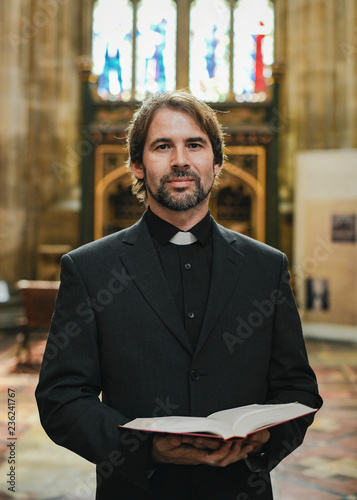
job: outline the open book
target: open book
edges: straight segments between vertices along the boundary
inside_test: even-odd
[[[295,401],[294,403],[260,405],[256,404],[229,409],[213,413],[207,417],[173,416],[146,418],[137,418],[127,423],[123,427],[143,431],[179,434],[187,434],[189,433],[201,435],[217,436],[225,439],[236,438],[238,437],[243,438],[254,432],[318,411]]]

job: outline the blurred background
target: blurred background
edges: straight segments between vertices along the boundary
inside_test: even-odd
[[[325,403],[303,447],[275,471],[276,499],[295,500],[301,495],[320,500],[357,498],[356,390],[357,372],[357,1],[351,0],[0,0],[0,345],[2,401],[1,478],[0,498],[48,499],[93,498],[93,466],[52,444],[39,426],[33,395],[59,278],[59,261],[63,254],[80,245],[133,224],[144,211],[132,195],[126,166],[125,130],[137,106],[151,93],[183,88],[212,105],[226,132],[228,162],[211,202],[210,211],[219,223],[283,250],[289,258],[293,289],[301,314],[310,358],[319,380]],[[7,389],[16,391],[17,491],[9,491]]]

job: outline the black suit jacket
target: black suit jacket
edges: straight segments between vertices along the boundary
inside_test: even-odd
[[[49,436],[58,444],[66,447],[97,465],[97,499],[226,499],[243,500],[272,498],[268,472],[301,443],[312,416],[274,427],[265,459],[238,462],[227,467],[159,465],[151,478],[147,479],[151,439],[145,434],[120,431],[117,426],[139,416],[188,415],[205,416],[215,411],[254,403],[299,401],[314,408],[322,406],[314,375],[308,363],[298,313],[290,287],[286,257],[279,251],[213,223],[213,256],[211,284],[206,313],[197,345],[193,351],[162,270],[145,219],[141,220],[132,227],[74,250],[62,258],[61,282],[36,394],[42,423]]]

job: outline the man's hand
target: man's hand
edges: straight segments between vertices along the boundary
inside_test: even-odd
[[[263,448],[263,447],[268,441],[270,437],[270,432],[266,429],[259,431],[249,435],[244,441],[245,445],[249,445],[252,447],[252,451],[248,453],[256,454],[260,452]]]
[[[223,441],[218,439],[193,436],[188,435],[156,434],[153,439],[152,458],[154,462],[193,465],[203,464],[213,466],[224,467],[239,460],[247,458],[249,453],[258,452],[269,438],[269,432],[265,430],[253,434],[251,437],[244,440]]]

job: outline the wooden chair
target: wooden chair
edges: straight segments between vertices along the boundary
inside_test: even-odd
[[[17,354],[17,358],[18,364],[24,364],[22,357],[23,352],[25,352],[25,364],[33,364],[30,346],[31,337],[44,332],[48,333],[55,305],[55,301],[59,286],[59,281],[22,280],[16,282],[16,287],[20,290],[24,308],[24,317],[19,319],[19,325],[21,334]]]

